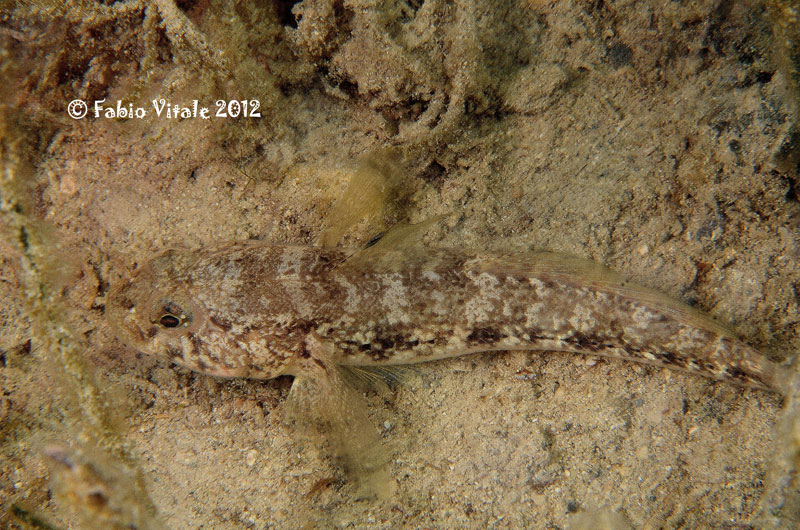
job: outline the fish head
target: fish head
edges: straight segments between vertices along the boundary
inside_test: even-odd
[[[214,317],[214,312],[204,302],[208,288],[200,288],[195,280],[195,269],[199,260],[191,251],[172,249],[160,254],[128,278],[111,287],[106,304],[106,317],[119,340],[137,351],[167,359],[187,368],[204,374],[223,377],[244,377],[266,379],[284,375],[289,358],[269,349],[269,341],[264,337],[257,338],[267,351],[255,356],[252,344],[256,337],[245,338],[232,332],[231,326]]]

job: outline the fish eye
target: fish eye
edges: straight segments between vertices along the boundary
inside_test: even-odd
[[[159,322],[163,327],[169,328],[173,328],[178,327],[181,323],[181,319],[174,315],[167,313],[160,317]]]
[[[156,301],[153,305],[150,315],[150,323],[157,327],[152,329],[160,328],[166,331],[179,332],[189,328],[194,321],[194,306],[188,301],[179,296],[176,301],[174,294]]]

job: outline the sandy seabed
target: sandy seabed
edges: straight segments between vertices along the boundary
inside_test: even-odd
[[[198,247],[241,238],[313,245],[363,155],[391,144],[407,155],[402,181],[374,218],[348,231],[343,244],[355,246],[394,222],[416,222],[451,213],[430,236],[438,245],[497,250],[548,249],[590,258],[715,316],[778,362],[800,349],[800,242],[796,136],[797,76],[784,43],[797,27],[782,2],[317,1],[257,3],[158,0],[57,5],[0,2],[2,197],[0,283],[0,526],[15,528],[116,528],[233,529],[302,528],[737,528],[790,527],[797,505],[770,505],[763,493],[783,477],[772,459],[797,440],[775,429],[780,397],[670,371],[575,355],[548,353],[483,354],[421,365],[399,385],[365,392],[371,418],[389,452],[396,492],[386,500],[359,499],[352,483],[330,458],[326,441],[300,435],[282,410],[291,381],[215,380],[135,352],[117,342],[103,315],[108,287],[160,250],[174,246]],[[158,98],[189,107],[195,99],[216,113],[216,100],[258,101],[261,118],[171,118],[156,115],[151,101]],[[93,117],[95,100],[148,109],[142,120]],[[73,121],[66,112],[73,98],[89,102],[89,116]]]

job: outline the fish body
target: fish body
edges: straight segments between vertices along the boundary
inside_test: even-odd
[[[167,250],[110,293],[107,306],[108,318],[122,340],[142,352],[161,356],[199,372],[228,377],[272,378],[285,374],[301,376],[315,366],[331,362],[338,365],[379,366],[417,363],[483,351],[526,350],[561,351],[599,355],[666,367],[747,386],[776,390],[779,386],[779,368],[710,317],[654,290],[632,283],[594,262],[552,253],[489,254],[445,249],[384,249],[381,245],[354,253],[345,249],[271,245],[259,242],[244,242],[197,250]]]

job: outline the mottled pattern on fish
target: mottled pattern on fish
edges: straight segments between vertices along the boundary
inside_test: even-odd
[[[349,365],[386,365],[415,363],[489,350],[538,350],[580,352],[663,366],[749,386],[775,389],[777,367],[711,318],[656,291],[632,284],[596,263],[550,253],[480,254],[452,250],[410,249],[398,250],[368,249],[354,254],[343,249],[279,246],[250,242],[194,251],[172,249],[160,255],[109,296],[107,312],[121,339],[139,350],[165,357],[197,371],[222,376],[270,378],[285,374],[301,375],[308,360],[315,361],[314,345],[327,344],[335,363]]]

